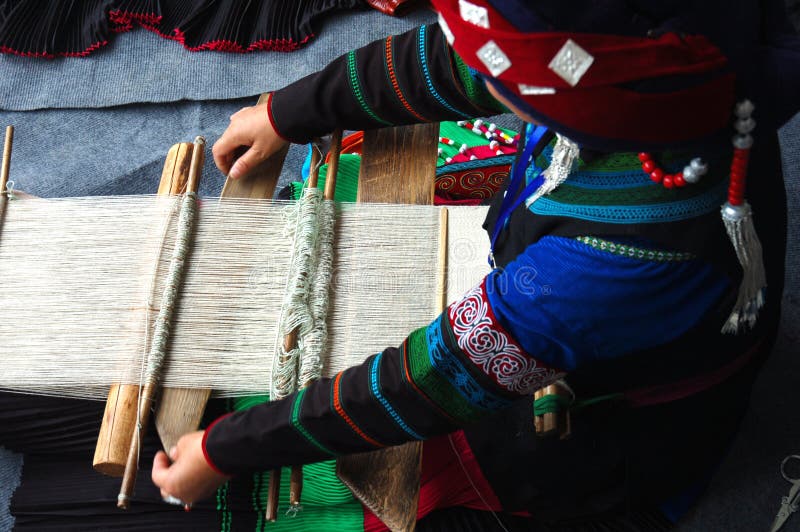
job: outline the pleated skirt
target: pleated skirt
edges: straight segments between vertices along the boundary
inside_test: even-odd
[[[32,57],[85,56],[109,43],[115,34],[141,26],[167,38],[178,41],[191,51],[211,50],[242,53],[259,50],[292,51],[309,42],[319,28],[321,18],[335,11],[366,7],[364,0],[43,0],[1,0],[0,5],[0,52]]]

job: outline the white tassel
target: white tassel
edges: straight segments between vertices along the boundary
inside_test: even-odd
[[[766,277],[762,254],[762,247],[754,227],[752,211],[750,205],[746,202],[736,207],[727,202],[722,208],[722,216],[726,230],[735,250],[743,270],[743,274],[736,302],[728,319],[722,328],[722,332],[728,334],[736,334],[754,326],[759,312],[765,301]]]

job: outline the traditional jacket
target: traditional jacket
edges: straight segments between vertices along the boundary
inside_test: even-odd
[[[769,277],[769,300],[755,329],[737,337],[719,333],[732,304],[740,273],[718,215],[723,201],[731,148],[706,146],[701,151],[657,153],[662,166],[679,168],[700,154],[709,162],[710,172],[699,184],[671,190],[649,180],[634,152],[585,152],[565,183],[552,193],[513,211],[493,249],[498,268],[427,326],[411,333],[400,346],[390,347],[330,379],[322,379],[286,398],[222,417],[205,430],[204,447],[209,464],[225,474],[242,474],[429,438],[463,428],[482,470],[506,510],[528,509],[542,519],[555,520],[600,514],[631,503],[658,505],[708,476],[736,429],[754,373],[768,351],[777,321],[782,283],[785,216],[774,130],[759,133],[751,164],[759,170],[749,201],[756,206]],[[437,24],[379,41],[340,57],[325,69],[272,94],[267,107],[268,119],[285,139],[300,143],[339,127],[358,129],[480,116],[504,110],[447,43]],[[580,399],[608,399],[575,413],[571,441],[539,441],[533,433],[531,393],[563,376]],[[553,143],[543,139],[529,168],[549,166]],[[502,197],[498,196],[485,225],[492,233]],[[537,178],[531,169],[525,182]]]

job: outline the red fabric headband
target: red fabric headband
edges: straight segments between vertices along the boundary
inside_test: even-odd
[[[467,64],[501,84],[514,103],[521,102],[552,128],[584,133],[598,139],[627,142],[632,148],[662,144],[678,144],[708,136],[727,126],[734,99],[734,76],[723,71],[728,60],[705,36],[684,36],[668,33],[652,38],[561,32],[523,33],[518,31],[484,0],[432,0],[440,15],[440,23],[451,44]],[[681,89],[662,92],[640,92],[618,85],[649,79],[688,74],[709,75],[707,80]]]

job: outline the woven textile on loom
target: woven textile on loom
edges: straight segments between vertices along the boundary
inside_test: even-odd
[[[191,51],[210,50],[233,52],[247,52],[259,50],[292,51],[308,43],[318,30],[320,17],[333,11],[359,8],[366,6],[362,0],[308,0],[249,2],[238,0],[206,2],[197,0],[83,0],[76,2],[24,0],[6,0],[0,3],[0,52],[36,57],[85,56],[108,44],[114,34],[131,30],[136,26],[141,26],[166,38],[175,40]]]

